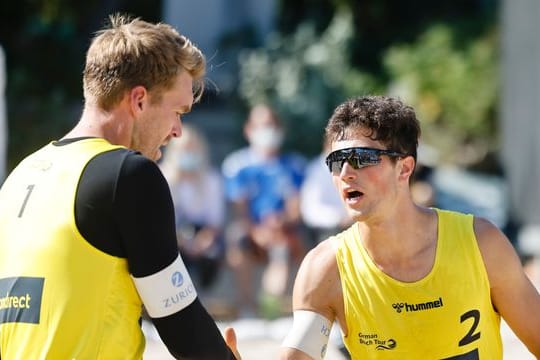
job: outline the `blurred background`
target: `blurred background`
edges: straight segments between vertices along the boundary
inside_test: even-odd
[[[494,212],[488,216],[507,229],[512,240],[517,242],[520,227],[525,226],[529,235],[540,223],[540,192],[535,190],[540,181],[540,150],[536,140],[540,133],[539,111],[540,81],[540,43],[536,18],[540,5],[536,0],[493,0],[417,1],[413,8],[410,3],[385,0],[286,1],[282,0],[165,0],[159,1],[129,0],[97,0],[81,2],[70,0],[3,0],[0,4],[0,63],[3,68],[0,84],[2,99],[0,106],[0,179],[25,155],[70,129],[78,119],[82,104],[81,73],[90,37],[104,22],[109,13],[126,12],[147,20],[169,22],[197,43],[208,57],[208,90],[204,99],[185,120],[197,122],[212,139],[211,160],[218,165],[228,152],[244,144],[241,127],[249,106],[262,101],[272,103],[288,129],[285,147],[313,157],[320,150],[322,130],[334,107],[348,97],[371,93],[385,93],[399,96],[414,106],[422,123],[424,149],[421,160],[431,166],[453,165],[470,171],[459,180],[486,181],[485,191],[495,188],[496,196],[489,196],[461,187],[461,183],[450,182],[459,189],[441,195],[455,206],[456,197],[478,196],[485,199],[465,199],[484,212]],[[527,243],[525,251],[532,252],[540,245]],[[481,177],[470,179],[470,172]]]
[[[398,96],[415,108],[423,129],[419,159],[421,166],[417,179],[423,186],[418,189],[418,201],[444,208],[469,212],[488,218],[504,230],[522,257],[525,266],[533,265],[540,252],[540,119],[540,49],[539,26],[540,2],[536,0],[420,0],[413,2],[384,0],[168,0],[156,1],[134,0],[1,0],[0,6],[0,182],[23,157],[53,139],[59,138],[77,122],[82,108],[82,72],[85,54],[91,35],[103,25],[108,13],[125,12],[150,21],[163,21],[171,24],[195,42],[208,57],[207,93],[183,121],[196,125],[211,142],[209,153],[211,163],[218,168],[231,151],[246,145],[242,130],[249,108],[261,102],[271,104],[281,118],[286,130],[284,149],[298,153],[307,159],[316,157],[321,152],[323,128],[334,107],[349,97],[368,94],[387,94]]]

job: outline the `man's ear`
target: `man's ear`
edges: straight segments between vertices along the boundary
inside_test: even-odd
[[[408,181],[412,176],[415,168],[416,162],[413,156],[407,156],[401,159],[401,167],[399,177],[403,179]]]
[[[143,86],[137,86],[133,88],[132,88],[130,92],[130,103],[132,111],[135,113],[141,112],[145,107],[148,100],[148,93],[145,87]]]

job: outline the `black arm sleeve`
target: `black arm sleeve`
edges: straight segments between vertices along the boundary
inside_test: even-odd
[[[135,152],[122,149],[99,154],[88,163],[82,175],[77,192],[75,208],[76,222],[80,232],[87,241],[100,250],[114,256],[127,258],[130,272],[136,277],[148,276],[161,270],[172,263],[178,255],[174,219],[174,209],[168,185],[157,165],[152,161]]]
[[[130,272],[136,277],[144,277],[158,272],[172,263],[178,255],[173,204],[168,185],[157,164],[139,154],[125,150],[114,150],[97,156],[89,162],[82,175],[77,192],[75,208],[77,226],[85,239],[98,249],[112,255],[127,258]],[[152,319],[160,336],[170,352],[175,356],[184,359],[234,359],[214,321],[197,298],[192,304],[178,312],[163,318]]]
[[[143,277],[156,273],[172,263],[178,257],[178,252],[174,214],[174,208],[168,184],[162,174],[157,164],[141,155],[127,157],[122,166],[116,189],[113,206],[115,210],[117,222],[123,245],[126,251],[130,272],[136,277]]]
[[[177,358],[184,359],[213,360],[232,360],[236,359],[232,352],[227,346],[221,334],[214,321],[197,298],[193,303],[181,311],[163,318],[153,318],[152,320],[162,339],[171,354]],[[182,347],[172,347],[168,344],[174,344],[180,341],[184,342]]]

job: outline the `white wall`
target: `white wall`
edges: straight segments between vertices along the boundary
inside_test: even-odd
[[[502,5],[501,32],[502,36],[501,71],[502,89],[501,98],[502,159],[510,187],[511,214],[524,225],[521,234],[527,234],[527,244],[519,244],[526,247],[528,252],[540,253],[540,77],[540,40],[539,33],[540,0],[503,0]],[[529,232],[531,228],[539,231]]]

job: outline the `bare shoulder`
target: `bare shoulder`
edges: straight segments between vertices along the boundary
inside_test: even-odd
[[[293,293],[293,309],[313,310],[331,319],[335,318],[335,309],[341,299],[341,287],[333,243],[332,237],[322,242],[308,252],[301,264],[295,282]]]
[[[483,256],[488,257],[506,255],[512,255],[516,253],[512,245],[504,233],[495,225],[487,219],[480,217],[474,217],[474,232],[481,252]]]
[[[494,307],[502,316],[514,332],[533,354],[540,358],[540,334],[538,330],[540,326],[540,295],[523,270],[519,257],[507,237],[495,226],[485,219],[475,218],[474,225],[474,230],[485,265],[490,284],[491,300]]]
[[[486,268],[490,281],[494,286],[501,281],[509,280],[505,278],[516,271],[521,272],[521,263],[516,251],[504,233],[490,221],[480,217],[474,217],[474,231]]]
[[[302,266],[309,267],[313,267],[312,271],[325,273],[330,268],[337,267],[334,247],[332,243],[332,237],[320,243],[315,247],[309,251],[302,262]]]

